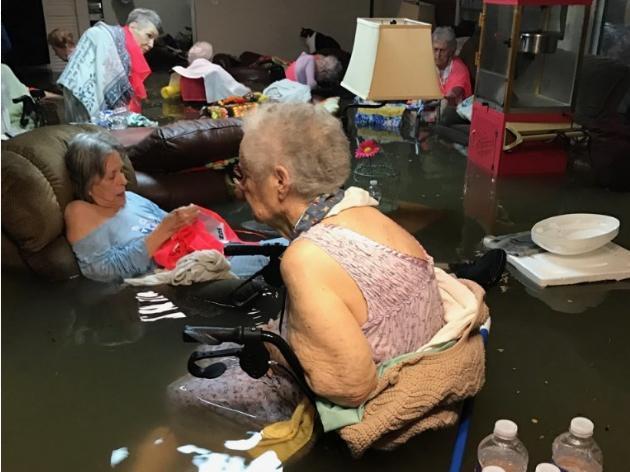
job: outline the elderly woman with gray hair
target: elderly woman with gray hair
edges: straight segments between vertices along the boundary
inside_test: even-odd
[[[161,19],[155,11],[141,8],[137,8],[130,12],[125,26],[110,26],[101,21],[84,32],[57,83],[63,87],[66,111],[66,120],[70,122],[88,122],[102,111],[125,107],[134,112],[141,112],[141,101],[147,97],[144,81],[152,71],[143,56],[152,49],[161,29]]]
[[[330,83],[339,82],[342,71],[342,64],[336,57],[331,55],[309,54],[302,52],[300,56],[285,69],[285,75],[287,79],[307,85],[312,89],[323,83]]]
[[[454,30],[450,27],[437,27],[432,35],[432,42],[435,62],[439,77],[441,90],[449,106],[454,106],[472,94],[472,90],[469,71],[461,59],[455,56],[455,52],[457,48],[457,43]]]
[[[339,121],[324,110],[309,104],[272,104],[263,106],[245,119],[237,183],[258,221],[272,226],[291,241],[281,260],[281,271],[288,295],[285,335],[304,369],[306,380],[316,395],[340,406],[355,407],[364,403],[377,384],[377,364],[414,350],[431,338],[444,324],[444,314],[434,272],[433,260],[414,237],[376,208],[377,204],[366,191],[355,187],[342,190],[350,172],[349,144]],[[228,374],[210,381],[187,377],[168,389],[175,400],[260,425],[289,418],[301,394],[289,375],[278,368],[254,382],[232,364]]]
[[[67,204],[64,214],[67,238],[77,259],[81,272],[86,277],[101,282],[119,282],[126,278],[143,275],[157,267],[151,258],[157,249],[180,229],[194,222],[200,211],[195,205],[180,207],[168,213],[146,198],[126,190],[127,180],[123,167],[124,148],[107,132],[93,133],[80,133],[73,138],[66,154],[66,165],[73,183],[77,199]],[[231,259],[231,269],[237,276],[248,276],[267,264],[267,259],[261,256],[238,256]]]

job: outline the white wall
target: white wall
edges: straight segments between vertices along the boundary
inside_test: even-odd
[[[369,15],[369,0],[238,0],[192,0],[196,27],[196,39],[210,41],[214,46],[215,52],[223,52],[237,55],[246,50],[293,59],[303,50],[303,43],[299,37],[300,29],[306,27],[319,31],[336,39],[344,49],[351,50],[355,29],[356,17]],[[376,3],[386,2],[382,0]]]
[[[237,55],[246,50],[293,59],[303,50],[303,44],[299,37],[300,28],[307,27],[334,37],[346,50],[351,51],[355,31],[356,17],[369,15],[369,0],[163,0],[133,0],[126,5],[118,0],[103,0],[105,22],[123,24],[129,12],[135,7],[149,8],[158,12],[162,19],[164,32],[175,35],[187,26],[195,28],[191,14],[192,9],[196,12],[196,26],[197,40],[207,40],[213,44],[215,52],[223,52]],[[401,0],[374,0],[374,16],[396,16]]]
[[[124,24],[128,13],[134,8],[146,8],[154,10],[159,14],[162,20],[164,32],[175,36],[178,32],[183,31],[186,26],[192,27],[192,23],[190,9],[191,0],[133,0],[128,4],[124,4],[118,0],[103,0],[103,8],[106,22],[113,24]]]

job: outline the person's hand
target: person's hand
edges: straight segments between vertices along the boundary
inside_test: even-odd
[[[182,228],[195,222],[199,214],[199,208],[195,205],[191,204],[189,205],[180,207],[168,213],[152,233],[149,234],[145,240],[148,254],[152,256],[157,249],[175,233]]]
[[[195,222],[199,214],[199,208],[193,204],[180,207],[172,211],[163,219],[158,228],[160,228],[170,236],[182,228]]]

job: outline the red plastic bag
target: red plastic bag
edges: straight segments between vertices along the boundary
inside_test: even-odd
[[[243,242],[236,233],[222,217],[213,211],[200,207],[200,214],[198,220],[194,223],[181,229],[170,238],[154,253],[153,258],[158,265],[167,269],[173,269],[180,258],[196,250],[213,249],[223,253],[223,246],[228,243],[236,243],[253,244]]]

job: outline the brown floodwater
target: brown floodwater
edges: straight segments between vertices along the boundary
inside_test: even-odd
[[[239,324],[244,316],[214,307],[183,289],[152,288],[174,302],[188,318],[141,322],[136,294],[143,289],[123,288],[77,280],[54,284],[4,271],[2,279],[2,468],[7,471],[48,471],[163,470],[175,471],[208,470],[246,470],[251,460],[222,445],[224,435],[234,439],[248,438],[248,431],[210,420],[174,417],[166,399],[167,386],[186,373],[186,361],[194,346],[182,342],[182,327],[188,323]],[[630,318],[630,282],[612,282],[540,289],[510,269],[500,284],[489,291],[486,298],[492,314],[492,328],[487,349],[487,382],[475,402],[464,470],[473,470],[477,443],[491,431],[495,419],[510,418],[519,424],[519,434],[529,451],[531,464],[550,460],[552,438],[566,430],[572,416],[584,415],[596,422],[595,437],[602,448],[607,470],[621,471],[627,467],[626,443],[630,416],[630,380],[628,373]],[[430,225],[408,216],[406,223],[437,261],[456,261],[476,255],[484,235],[524,231],[543,218],[562,213],[591,212],[614,215],[622,221],[617,243],[630,248],[630,197],[594,187],[574,172],[559,178],[509,178],[493,180],[467,166],[465,157],[452,147],[431,138],[419,157],[410,142],[389,142],[381,136],[386,158],[398,172],[399,176],[382,182],[386,198],[425,205],[437,211]],[[362,459],[352,459],[343,443],[333,434],[321,437],[309,450],[284,467],[291,471],[342,470],[447,471],[453,447],[455,429],[422,434],[394,452],[369,451]],[[220,211],[231,221],[243,221],[251,216],[241,203],[223,206]],[[121,461],[112,467],[111,458]]]

